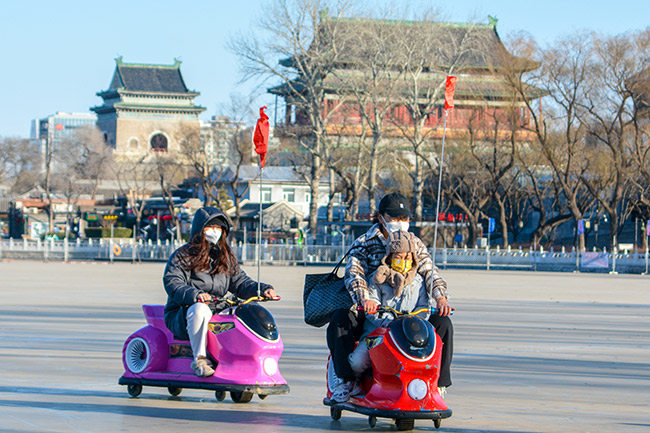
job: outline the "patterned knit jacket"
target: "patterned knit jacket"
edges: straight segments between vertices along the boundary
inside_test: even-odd
[[[368,299],[368,285],[366,277],[376,271],[387,251],[386,240],[380,229],[380,224],[376,223],[367,232],[356,239],[350,248],[350,252],[345,271],[345,285],[354,301],[358,302]],[[433,265],[431,257],[425,245],[418,237],[414,237],[416,244],[416,252],[418,264],[417,272],[423,277],[429,296],[433,299],[437,299],[441,296],[449,298],[446,282],[439,272],[438,268]]]

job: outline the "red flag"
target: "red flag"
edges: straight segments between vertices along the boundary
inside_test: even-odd
[[[453,76],[447,76],[446,80],[445,91],[445,110],[454,108],[454,100],[455,86],[457,77]]]
[[[257,122],[256,125],[253,138],[253,141],[255,145],[255,152],[260,155],[260,166],[263,168],[265,164],[265,156],[267,152],[268,148],[269,134],[269,117],[263,111],[268,107],[264,106],[260,108],[260,117]]]

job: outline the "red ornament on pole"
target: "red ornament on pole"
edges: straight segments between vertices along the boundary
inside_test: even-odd
[[[263,168],[265,164],[265,156],[267,152],[268,148],[269,134],[269,118],[263,111],[268,107],[264,106],[260,108],[260,117],[257,122],[256,125],[253,138],[253,141],[255,145],[255,152],[260,155],[260,167]]]
[[[447,76],[445,87],[445,110],[448,110],[454,108],[454,101],[455,85],[458,77],[452,76]]]
[[[58,122],[55,126],[55,129],[60,131],[64,129],[64,125],[63,125],[59,123]]]

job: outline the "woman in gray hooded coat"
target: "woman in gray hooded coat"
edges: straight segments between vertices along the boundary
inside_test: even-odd
[[[212,316],[225,308],[225,304],[221,306],[212,304],[212,308],[207,305],[214,298],[222,298],[229,292],[239,298],[246,299],[257,295],[258,283],[248,277],[240,267],[227,242],[227,236],[232,227],[229,220],[219,209],[212,207],[202,207],[195,213],[191,229],[190,242],[177,249],[170,257],[164,272],[163,281],[168,300],[164,310],[165,324],[177,339],[190,340],[194,358],[192,369],[197,376],[205,377],[214,374],[213,364],[206,354],[208,323]],[[262,283],[261,292],[265,298],[274,298],[276,294],[272,286]]]

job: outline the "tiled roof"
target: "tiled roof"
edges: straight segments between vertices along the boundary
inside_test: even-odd
[[[539,67],[539,63],[526,59],[515,57],[507,51],[496,30],[496,20],[490,18],[490,24],[434,22],[430,21],[406,21],[357,18],[337,18],[323,17],[321,24],[321,37],[333,32],[340,36],[339,57],[336,63],[348,65],[367,62],[363,59],[374,58],[378,47],[373,41],[377,40],[377,35],[382,35],[381,50],[395,54],[394,64],[406,64],[411,54],[403,48],[404,36],[408,38],[410,34],[416,39],[428,42],[427,50],[429,63],[424,67],[448,69],[453,63],[456,70],[471,68],[488,69],[499,68],[514,64],[522,70],[531,70]],[[284,59],[279,63],[290,68],[296,59]],[[461,49],[460,59],[456,58]]]
[[[264,168],[263,177],[263,182],[280,182],[303,183],[307,183],[304,177],[292,167],[288,166],[268,166]],[[239,171],[239,180],[245,182],[254,180],[258,178],[260,170],[259,166],[251,165],[242,165]],[[232,165],[221,169],[217,168],[217,175],[222,182],[229,182],[233,179],[236,170],[236,166]],[[329,177],[323,176],[320,181],[327,181]]]
[[[128,64],[123,62],[121,57],[116,60],[116,70],[109,90],[114,90],[119,88],[123,88],[128,91],[145,92],[180,93],[189,93],[185,84],[180,71],[180,61],[176,60],[173,65],[137,64]]]
[[[322,17],[321,34],[326,41],[326,34],[335,31],[341,40],[337,49],[338,56],[331,71],[323,80],[325,90],[344,91],[346,86],[358,86],[356,80],[368,79],[359,71],[367,67],[368,59],[377,59],[376,52],[389,52],[387,68],[393,69],[410,62],[413,55],[421,57],[417,64],[423,66],[417,78],[420,84],[430,80],[434,85],[443,84],[452,64],[454,73],[459,76],[456,89],[457,97],[512,98],[512,92],[502,80],[496,80],[500,70],[530,71],[540,67],[540,62],[514,56],[505,47],[496,30],[496,20],[490,17],[490,24],[466,24],[435,22],[339,18]],[[295,80],[268,89],[269,93],[281,95],[302,92],[305,87],[299,74]],[[404,48],[404,40],[410,38],[420,42],[427,41],[421,52],[415,54]],[[285,67],[296,68],[298,58],[290,58],[279,61]],[[533,98],[545,95],[543,90],[529,87],[529,97]],[[422,85],[423,92],[429,92],[431,86]]]

